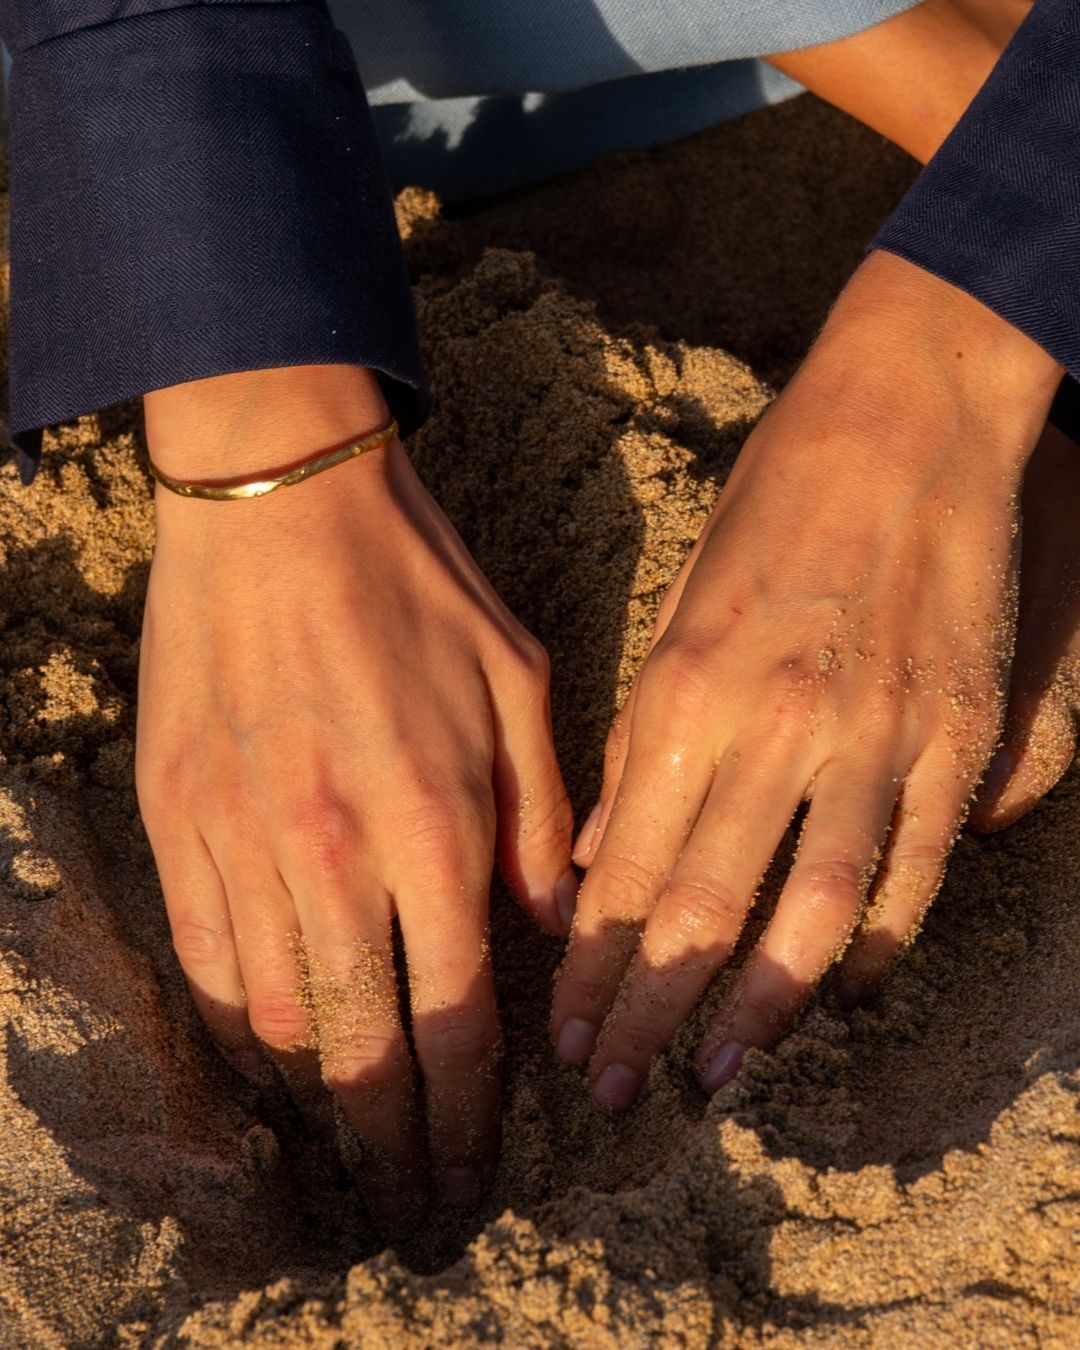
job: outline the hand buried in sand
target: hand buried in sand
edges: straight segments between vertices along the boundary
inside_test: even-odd
[[[1031,809],[1062,777],[1075,757],[1080,736],[1080,522],[1080,445],[1049,424],[1024,474],[1022,501],[1023,530],[1019,620],[1002,744],[987,770],[968,824],[977,832],[1003,829]]]
[[[1060,371],[1046,355],[971,299],[897,258],[877,253],[857,272],[800,372],[749,439],[709,523],[662,605],[651,649],[611,736],[599,810],[582,832],[576,859],[589,867],[554,1001],[552,1031],[562,1059],[588,1064],[593,1095],[607,1110],[623,1110],[637,1098],[653,1055],[663,1049],[735,946],[759,883],[801,802],[810,801],[798,851],[773,915],[699,1050],[698,1069],[710,1093],[736,1073],[746,1047],[772,1047],[827,967],[844,952],[844,976],[858,990],[878,980],[894,952],[912,936],[940,883],[947,856],[999,733],[1013,625],[1017,495],[1023,466],[1041,428]]]
[[[551,931],[566,934],[576,883],[569,868],[570,812],[551,742],[545,656],[494,594],[396,443],[259,500],[222,503],[186,500],[157,488],[158,539],[147,595],[140,688],[137,785],[181,963],[208,1029],[235,1063],[251,1068],[266,1048],[301,1099],[330,1086],[347,1120],[365,1145],[360,1184],[387,1218],[422,1187],[427,1142],[409,1045],[399,1011],[391,944],[392,920],[399,920],[408,968],[411,1027],[437,1184],[451,1202],[473,1202],[496,1153],[499,1036],[487,938],[488,892],[494,849],[528,909]],[[223,377],[146,396],[148,440],[159,467],[176,478],[221,478],[294,460],[297,446],[330,447],[384,424],[387,413],[372,377],[353,368],[327,367]]]

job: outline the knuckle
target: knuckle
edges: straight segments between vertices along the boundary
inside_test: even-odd
[[[869,730],[888,736],[890,730],[896,726],[901,717],[902,709],[894,691],[879,683],[872,686],[863,696],[860,708],[859,722]]]
[[[550,659],[542,643],[523,628],[506,635],[502,641],[498,662],[499,668],[512,685],[529,697],[536,696],[539,700],[546,696],[550,678]]]
[[[263,996],[252,1001],[249,1007],[249,1023],[256,1037],[268,1047],[281,1051],[288,1051],[301,1048],[308,1039],[309,1017],[292,996]]]
[[[783,663],[773,678],[768,705],[768,713],[773,733],[783,735],[806,734],[808,721],[817,703],[822,685],[822,671],[805,658],[796,655]]]
[[[609,851],[608,855],[602,858],[602,867],[595,871],[593,880],[594,894],[602,893],[618,899],[621,909],[629,900],[631,909],[645,909],[650,905],[656,894],[662,877],[661,869],[651,866],[639,858],[622,853]]]
[[[995,691],[975,688],[951,689],[944,694],[941,709],[941,720],[967,738],[973,739],[996,735],[1003,713],[1003,701]]]
[[[290,851],[303,859],[307,865],[319,874],[335,875],[347,870],[357,850],[359,833],[355,815],[336,793],[327,789],[312,789],[294,798],[286,813],[285,833]]]
[[[824,915],[839,914],[846,917],[858,911],[868,888],[871,875],[868,869],[862,869],[849,859],[837,859],[828,861],[818,861],[797,872],[796,882],[800,905],[804,910]]]
[[[471,1010],[462,1008],[452,1015],[442,1014],[417,1037],[418,1054],[426,1072],[439,1071],[455,1074],[475,1068],[489,1059],[499,1045],[498,1027],[488,1010]]]
[[[164,755],[145,756],[136,756],[136,791],[141,813],[148,822],[164,821],[171,818],[189,816],[195,803],[195,787],[187,757]]]
[[[523,807],[521,819],[523,842],[531,851],[546,853],[554,847],[568,845],[573,829],[573,813],[565,787],[561,782],[550,786],[544,798],[538,802],[534,800]]]
[[[177,919],[172,922],[172,936],[173,948],[182,967],[189,971],[197,971],[220,965],[228,954],[232,944],[231,937],[207,924],[187,919]]]
[[[741,927],[746,907],[733,890],[713,875],[684,875],[671,885],[665,899],[665,909],[669,907],[680,933],[688,938],[698,934],[736,933]]]
[[[912,842],[899,845],[890,853],[882,875],[882,889],[899,889],[914,890],[935,887],[944,872],[948,858],[949,844],[939,841]]]
[[[946,695],[938,710],[937,729],[943,740],[948,743],[953,766],[968,777],[977,777],[998,739],[1003,721],[1004,710],[1001,700],[995,692],[953,691]]]
[[[971,734],[978,752],[988,756],[999,737],[1003,721],[1003,710],[996,702],[982,705],[972,716]]]
[[[700,642],[662,640],[648,659],[642,673],[643,689],[663,707],[668,718],[696,722],[715,705],[718,687],[717,662],[711,644]]]
[[[493,837],[495,825],[495,808],[490,784],[461,785],[451,788],[432,784],[412,788],[412,804],[406,807],[401,818],[403,838],[413,865],[432,877],[459,876],[470,870],[478,841]]]
[[[404,835],[411,860],[425,871],[443,875],[456,874],[462,870],[463,849],[462,828],[455,815],[443,803],[436,806],[428,806],[408,812],[404,820]]]

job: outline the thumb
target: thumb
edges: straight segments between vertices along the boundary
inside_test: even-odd
[[[573,919],[579,881],[571,863],[572,811],[554,749],[546,672],[541,695],[530,700],[518,699],[504,714],[496,702],[493,783],[498,822],[497,849],[502,873],[523,907],[547,930],[562,937],[568,935]]]
[[[1077,750],[1078,711],[1072,704],[1063,681],[1059,680],[1044,690],[1016,688],[1013,693],[1002,743],[991,760],[977,793],[968,823],[977,833],[991,833],[1011,825],[1044,797],[1070,767]]]

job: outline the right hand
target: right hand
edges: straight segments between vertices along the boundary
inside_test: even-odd
[[[141,809],[159,870],[177,952],[201,1016],[232,1062],[250,1069],[269,1053],[301,1095],[328,1084],[366,1148],[360,1182],[378,1215],[390,1219],[421,1192],[428,1144],[444,1199],[471,1204],[493,1164],[497,1146],[499,1036],[488,939],[488,893],[494,849],[522,902],[551,933],[567,934],[577,885],[570,863],[571,813],[551,741],[546,655],[498,599],[396,443],[254,502],[185,500],[157,486],[157,544],[148,586],[140,677],[137,778]],[[185,478],[224,477],[290,460],[283,429],[304,426],[304,444],[333,446],[386,422],[375,380],[353,367],[332,367],[222,377],[146,396],[150,451],[166,473]],[[423,1085],[426,1133],[395,980],[390,927],[398,919],[407,958],[412,1042]]]
[[[795,855],[773,912],[707,1031],[697,1059],[704,1087],[713,1094],[736,1073],[747,1048],[772,1049],[826,971],[840,956],[848,998],[864,998],[919,929],[998,733],[1012,640],[1017,491],[1062,372],[1051,356],[972,298],[900,257],[873,253],[850,281],[805,363],[746,441],[706,528],[661,606],[652,645],[610,739],[601,801],[577,857],[589,870],[555,996],[551,1030],[564,1060],[588,1064],[594,1098],[604,1110],[624,1111],[640,1096],[653,1058],[665,1048],[736,947],[761,882],[802,802],[809,803]]]

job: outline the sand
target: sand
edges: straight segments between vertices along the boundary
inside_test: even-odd
[[[750,1053],[742,1076],[706,1105],[688,1060],[703,1012],[654,1071],[644,1103],[616,1123],[595,1114],[576,1071],[556,1066],[545,1038],[546,1003],[560,944],[538,933],[497,888],[492,945],[506,1034],[505,1144],[499,1174],[481,1212],[460,1216],[434,1207],[415,1237],[385,1251],[331,1146],[308,1135],[281,1087],[246,1084],[209,1047],[177,974],[131,780],[140,609],[153,536],[138,411],[128,406],[51,434],[42,475],[28,492],[0,476],[0,928],[0,1196],[0,1347],[98,1347],[716,1346],[1065,1347],[1079,1344],[1080,1064],[1080,776],[1074,771],[1030,817],[998,838],[964,838],[920,941],[871,1008],[843,1015],[829,982],[775,1055]],[[451,222],[426,193],[406,193],[399,204],[438,413],[412,446],[417,463],[498,589],[553,653],[557,741],[579,815],[592,804],[604,730],[642,655],[659,597],[695,536],[747,431],[796,361],[874,227],[911,178],[911,164],[836,114],[806,98],[658,152],[631,156]]]

